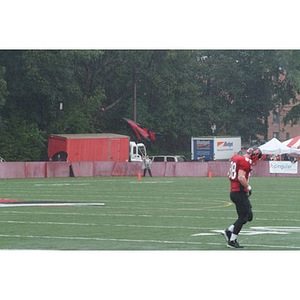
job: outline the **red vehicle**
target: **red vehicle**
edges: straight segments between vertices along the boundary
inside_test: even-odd
[[[56,134],[50,135],[48,142],[48,156],[50,160],[57,161],[67,161],[71,162],[78,161],[104,161],[125,162],[129,160],[129,156],[130,140],[128,136],[110,133],[101,133],[99,134]]]

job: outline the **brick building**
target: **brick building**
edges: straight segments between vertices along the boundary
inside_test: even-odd
[[[300,124],[296,124],[292,126],[291,126],[290,122],[286,125],[285,126],[283,120],[287,113],[293,107],[293,103],[288,105],[283,106],[285,107],[278,108],[276,113],[270,113],[270,115],[268,119],[268,140],[270,140],[275,137],[276,138],[280,141],[282,142],[294,137],[300,135]],[[300,100],[300,95],[298,95],[296,99]]]

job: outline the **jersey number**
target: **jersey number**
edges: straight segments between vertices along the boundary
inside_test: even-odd
[[[236,166],[237,168],[236,162],[233,162],[232,160],[231,165],[229,172],[229,175],[228,175],[230,179],[234,180],[237,176]]]

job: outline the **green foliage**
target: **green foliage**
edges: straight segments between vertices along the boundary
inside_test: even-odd
[[[289,121],[293,125],[299,122],[300,118],[300,106],[296,97],[296,93],[300,93],[300,50],[286,50],[278,53],[278,57],[281,63],[282,70],[285,70],[285,79],[284,81],[286,84],[284,92],[287,96],[285,100],[281,105],[287,104],[291,100],[294,105],[290,111],[289,111],[284,119],[284,123],[287,124]],[[288,97],[293,94],[293,97]]]
[[[43,132],[34,124],[16,117],[13,117],[8,120],[1,122],[0,127],[0,133],[1,137],[0,142],[0,147],[1,151],[0,156],[4,158],[7,161],[37,161],[41,159],[41,157],[45,156],[45,149],[45,145],[46,139]]]
[[[1,109],[5,102],[6,98],[8,94],[7,90],[7,86],[6,82],[4,78],[5,70],[5,68],[0,66],[0,109]]]
[[[240,135],[245,142],[259,134],[267,135],[267,133],[262,121],[268,116],[270,111],[275,107],[274,91],[281,91],[281,87],[278,81],[279,71],[278,64],[275,58],[275,51],[257,51],[259,50],[248,51],[234,50],[230,51],[210,51],[202,52],[200,63],[199,77],[205,85],[206,89],[203,95],[207,103],[207,123],[214,123],[218,126],[216,133],[220,135]]]
[[[151,153],[190,153],[190,136],[199,136],[212,135],[211,125],[216,124],[216,135],[240,135],[244,141],[255,140],[258,134],[266,136],[267,130],[266,121],[270,112],[292,100],[296,101],[296,92],[299,87],[299,51],[251,50],[35,50],[9,51],[0,51],[0,110],[4,135],[0,137],[1,151],[9,156],[9,160],[44,159],[47,145],[41,141],[52,133],[72,133],[111,132],[131,134],[122,117],[133,118],[133,86],[136,85],[137,121],[149,129],[163,134],[163,139],[147,144]],[[24,128],[37,138],[32,143],[28,152],[24,148],[17,150],[17,132]],[[289,117],[296,122],[299,118],[299,113],[296,107]],[[4,132],[10,132],[14,137],[9,140]],[[27,143],[24,134],[23,144]],[[30,157],[29,153],[36,153]],[[16,129],[17,123],[20,128]]]

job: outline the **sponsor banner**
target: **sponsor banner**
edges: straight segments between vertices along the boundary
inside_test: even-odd
[[[292,163],[294,162],[286,161],[270,161],[269,164],[269,169],[270,173],[274,173],[291,174],[297,174],[298,168],[298,162]]]
[[[213,140],[206,140],[202,139],[200,140],[195,140],[194,147],[194,154],[195,152],[194,158],[198,160],[199,159],[203,157],[207,160],[213,159]]]
[[[236,145],[234,145],[234,141],[232,140],[224,140],[226,139],[222,140],[216,141],[215,146],[216,144],[215,153],[215,157],[213,157],[217,160],[225,160],[229,159],[240,150],[240,146],[239,145],[235,152],[235,149]]]
[[[233,144],[234,146],[233,142],[229,141],[231,142],[225,141],[218,141],[217,144],[217,151],[229,151],[233,150]]]

